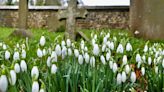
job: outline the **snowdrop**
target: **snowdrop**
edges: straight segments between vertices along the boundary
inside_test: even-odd
[[[50,55],[47,59],[47,66],[50,67],[51,65],[51,59]]]
[[[106,63],[105,57],[102,55],[101,54],[100,59],[103,65],[107,64]]]
[[[129,65],[127,64],[125,67],[125,71],[128,75],[130,73],[131,69]]]
[[[74,49],[74,53],[75,57],[78,57],[79,56],[79,52],[78,49]]]
[[[106,45],[104,43],[102,47],[102,52],[105,52],[106,48]]]
[[[57,44],[55,48],[55,53],[56,51],[57,56],[60,56],[62,52],[61,48],[59,44]]]
[[[97,34],[95,34],[94,37],[95,40],[97,40]]]
[[[108,62],[111,57],[111,54],[110,49],[106,54],[106,59]]]
[[[117,63],[114,63],[112,68],[114,73],[116,73],[118,68]]]
[[[78,61],[81,66],[83,63],[83,56],[81,55],[78,56]]]
[[[136,57],[136,62],[141,62],[142,60],[140,54],[137,54]]]
[[[89,63],[89,60],[90,58],[88,53],[85,53],[84,58],[86,63]]]
[[[123,45],[120,43],[117,48],[116,52],[119,53],[123,53],[124,51]]]
[[[98,56],[100,51],[98,45],[99,44],[94,44],[93,49],[93,54],[96,56]]]
[[[61,45],[62,47],[66,45],[65,41],[63,40],[61,43]]]
[[[26,58],[26,53],[25,49],[22,49],[21,57],[24,59]]]
[[[17,78],[16,79],[16,74],[14,70],[10,70],[10,76],[9,81],[12,86],[14,86],[16,82]]]
[[[45,37],[43,36],[41,36],[40,41],[40,45],[43,46],[45,45],[46,41]]]
[[[1,75],[0,80],[0,91],[3,92],[7,92],[8,86],[8,81],[6,75]]]
[[[142,57],[143,62],[146,62],[146,56],[144,54]]]
[[[141,71],[141,72],[144,77],[145,73],[145,68],[143,67],[142,66]]]
[[[33,67],[31,71],[31,77],[34,79],[38,79],[39,75],[39,71],[37,66],[33,66]]]
[[[128,42],[126,46],[126,51],[132,51],[133,49],[132,50],[132,45]]]
[[[127,63],[127,57],[128,56],[124,55],[122,61],[123,61],[122,65],[126,65]]]
[[[148,57],[148,65],[151,65],[152,59],[151,57]]]
[[[132,83],[134,83],[136,80],[136,76],[135,72],[131,72],[131,74],[130,78]]]
[[[38,92],[45,92],[45,90],[44,89],[40,89],[40,91]]]
[[[106,44],[108,40],[106,39],[109,39],[105,36],[103,39],[103,44]]]
[[[93,67],[95,67],[95,57],[93,55],[90,59],[90,65]]]
[[[51,68],[51,74],[56,74],[57,70],[57,67],[54,63]]]
[[[164,60],[163,58],[162,65],[164,69]]]
[[[71,56],[72,54],[72,49],[70,48],[68,48],[68,55]]]
[[[148,50],[148,46],[147,43],[144,47],[144,50],[142,50],[146,53]]]
[[[88,50],[88,49],[85,45],[84,50],[86,53]]]
[[[111,69],[113,69],[113,61],[109,61],[110,70]]]
[[[43,54],[41,49],[39,47],[37,50],[37,56],[40,58],[42,58]]]
[[[71,40],[69,39],[66,40],[67,46],[68,47],[72,46],[71,45]]]
[[[58,58],[56,53],[57,52],[53,51],[52,50],[51,57],[52,62],[57,62],[57,58]]]
[[[62,49],[62,59],[64,59],[67,54],[67,48],[64,46]]]
[[[20,73],[20,67],[18,63],[17,63],[14,65],[14,69],[16,73]]]
[[[6,44],[3,44],[2,48],[3,46],[3,50],[6,50],[7,48]]]
[[[85,44],[84,45],[84,40],[82,40],[80,44],[81,49],[84,50]]]
[[[14,53],[13,57],[14,61],[15,61],[20,59],[19,54],[19,52],[17,51],[15,52]]]
[[[26,72],[27,70],[27,65],[25,61],[26,60],[21,60],[21,61],[20,65],[21,69],[22,72]]]
[[[110,42],[110,44],[109,48],[112,50],[114,50],[114,42]]]
[[[46,56],[47,52],[46,49],[43,49],[42,54],[43,52],[43,56]]]
[[[10,56],[10,53],[7,49],[5,52],[5,60],[9,60]]]
[[[39,85],[38,81],[34,81],[32,85],[32,92],[39,92]]]
[[[158,74],[158,66],[155,66],[155,73]]]
[[[91,39],[93,40],[90,42],[92,42],[92,46],[94,46],[95,43],[96,45],[96,43],[95,39]]]
[[[122,77],[120,73],[118,73],[117,76],[117,83],[119,86],[122,82],[122,79],[121,81]]]
[[[121,79],[123,83],[126,81],[126,73],[123,71],[121,75]]]

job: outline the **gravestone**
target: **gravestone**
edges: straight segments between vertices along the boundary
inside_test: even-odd
[[[87,13],[87,11],[83,8],[79,8],[78,10],[77,5],[77,0],[69,0],[68,2],[68,6],[66,10],[59,10],[58,14],[58,18],[59,20],[64,19],[66,19],[66,26],[65,37],[67,38],[71,38],[69,39],[75,40],[76,38],[77,33],[79,33],[79,32],[76,31],[76,18],[85,18]],[[88,40],[86,36],[80,32],[81,37],[82,36],[86,39],[84,40]]]
[[[163,40],[164,38],[164,16],[163,18],[164,12],[164,1],[162,0],[131,0],[130,13],[130,28],[132,32],[133,32],[136,37],[140,37],[145,39],[158,40]]]

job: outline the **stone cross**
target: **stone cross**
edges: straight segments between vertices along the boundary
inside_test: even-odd
[[[70,38],[71,40],[75,40],[76,38],[76,33],[77,35],[76,28],[76,18],[85,18],[85,17],[87,13],[88,12],[84,9],[77,9],[77,0],[69,0],[68,2],[68,6],[66,10],[59,10],[58,14],[58,18],[59,20],[64,19],[66,19],[66,27],[65,36],[66,38]]]
[[[136,37],[140,37],[145,39],[158,40],[164,40],[164,17],[162,17],[164,14],[164,4],[163,0],[131,0],[130,13],[130,28],[132,32],[133,32]]]

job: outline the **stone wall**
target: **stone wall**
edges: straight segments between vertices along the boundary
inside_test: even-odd
[[[88,14],[86,18],[84,19],[77,19],[77,23],[76,24],[78,28],[83,29],[92,29],[109,28],[115,28],[124,29],[128,29],[129,17],[129,11],[128,7],[124,8],[118,7],[117,8],[113,7],[97,8],[89,7],[91,8],[87,8],[88,12]],[[38,9],[34,8],[36,9],[31,9],[29,10],[28,19],[28,27],[31,28],[50,28],[48,29],[54,30],[58,27],[62,25],[64,25],[65,21],[59,22],[57,20],[56,16],[58,9],[55,8],[55,9],[48,8],[44,9],[45,8]],[[0,6],[0,25],[1,27],[5,26],[10,27],[14,27],[16,28],[18,24],[18,9],[16,8],[1,8]]]

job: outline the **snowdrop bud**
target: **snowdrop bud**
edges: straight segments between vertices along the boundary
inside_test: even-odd
[[[71,56],[72,55],[72,51],[71,48],[68,48],[68,55]]]
[[[126,65],[127,63],[127,56],[125,55],[124,54],[123,58],[122,62],[123,61],[122,65]]]
[[[135,72],[131,72],[131,74],[130,78],[132,83],[134,83],[136,80],[136,76]]]
[[[5,51],[5,60],[9,60],[10,56],[10,52],[8,51],[9,50]]]
[[[85,45],[84,50],[85,51],[86,51],[87,53],[88,49]]]
[[[164,60],[163,58],[162,65],[164,69]]]
[[[31,71],[31,77],[35,79],[38,79],[39,75],[39,71],[37,66],[33,66],[33,67]]]
[[[7,48],[6,44],[3,44],[3,50],[6,50]]]
[[[155,73],[158,74],[158,66],[155,66]]]
[[[132,51],[133,49],[132,50],[132,45],[129,43],[127,43],[126,47],[126,51]]]
[[[100,59],[103,65],[107,64],[106,63],[105,57],[102,55],[101,55]]]
[[[146,56],[144,55],[143,54],[142,59],[145,63],[146,61]]]
[[[109,38],[110,37],[110,33],[107,33],[106,37]]]
[[[16,74],[14,70],[10,70],[10,76],[9,81],[12,86],[14,86],[16,82]]]
[[[126,74],[123,70],[121,77],[122,82],[124,83],[126,80]]]
[[[17,63],[14,65],[14,69],[16,73],[20,73],[20,67],[18,63]]]
[[[51,59],[50,55],[47,59],[47,66],[50,67],[51,65]]]
[[[16,47],[19,48],[20,48],[20,46],[17,42]]]
[[[92,39],[92,43],[93,47],[95,43],[96,45],[96,43],[95,39]]]
[[[71,40],[69,39],[66,40],[67,46],[68,47],[72,46],[71,45]]]
[[[44,36],[41,36],[40,41],[40,45],[43,46],[45,45],[46,40]]]
[[[86,63],[89,63],[89,60],[90,58],[88,53],[85,53],[84,58]]]
[[[34,81],[32,85],[32,92],[39,92],[39,83],[36,81]]]
[[[100,51],[98,45],[99,44],[94,44],[93,49],[93,54],[96,56],[98,56]]]
[[[57,70],[57,67],[54,63],[51,68],[51,74],[56,74]]]
[[[110,49],[113,50],[114,50],[114,42],[110,42]]]
[[[106,54],[106,59],[108,62],[111,56],[111,54],[110,49]]]
[[[148,51],[148,47],[147,43],[144,47],[144,52],[146,53]]]
[[[106,44],[107,43],[107,39],[106,35],[103,39],[103,44]]]
[[[82,40],[80,45],[82,50],[84,50],[85,45],[83,40]]]
[[[145,73],[145,68],[143,67],[142,66],[141,71],[141,72],[144,77]]]
[[[93,67],[95,67],[95,57],[93,55],[90,59],[90,65]]]
[[[122,79],[121,81],[122,77],[120,73],[118,73],[117,76],[117,84],[120,85],[122,81]]]
[[[151,65],[152,59],[151,57],[148,57],[148,65]]]
[[[65,41],[63,40],[61,43],[61,45],[62,47],[66,45]]]
[[[59,56],[60,56],[62,52],[60,45],[58,44],[57,46],[56,44],[55,51],[58,57]]]
[[[136,57],[136,62],[141,62],[142,61],[141,58],[140,54],[137,54]]]
[[[22,72],[26,72],[27,70],[27,65],[25,61],[26,60],[21,60],[20,66],[22,71]]]
[[[45,90],[44,89],[40,89],[40,91],[38,92],[45,92]]]
[[[76,49],[74,49],[75,58],[76,57],[80,56],[79,55],[79,51]]]
[[[78,61],[81,66],[83,63],[83,56],[81,55],[78,56]]]
[[[124,49],[122,44],[120,43],[117,48],[117,51],[115,52],[119,53],[123,53]]]
[[[43,52],[43,56],[46,56],[47,52],[46,49],[42,49],[44,50],[41,52]]]
[[[95,40],[97,40],[97,34],[95,34],[94,37]]]
[[[113,61],[109,61],[110,70],[111,69],[113,69]]]
[[[128,75],[129,74],[131,70],[129,65],[126,65],[125,67],[125,71]]]
[[[43,54],[41,49],[39,47],[37,50],[37,56],[40,58],[42,58]]]
[[[113,69],[112,67],[114,73],[116,73],[118,68],[117,63],[114,63],[113,65]]]
[[[0,80],[0,91],[3,92],[7,92],[8,85],[8,81],[6,75],[1,75]]]
[[[102,52],[105,52],[106,48],[106,45],[104,43],[102,47]]]
[[[15,61],[20,59],[19,54],[19,52],[17,51],[15,52],[14,53],[13,58]]]
[[[52,51],[51,56],[52,62],[57,62],[57,55],[55,51]]]
[[[25,46],[27,45],[23,44],[21,45],[22,49],[25,49],[27,47]]]
[[[62,59],[64,59],[67,54],[67,48],[64,46],[62,49]]]
[[[21,56],[24,60],[26,57],[26,52],[23,48],[22,50]]]

